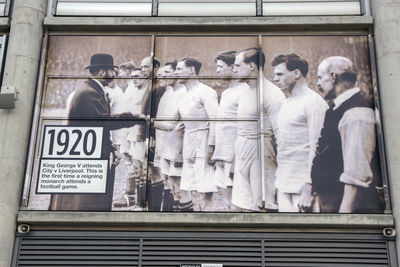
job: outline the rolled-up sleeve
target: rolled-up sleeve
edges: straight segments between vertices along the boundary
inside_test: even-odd
[[[375,149],[376,139],[376,135],[374,111],[370,108],[359,107],[348,110],[343,116],[338,126],[341,137],[344,168],[344,170],[340,177],[340,181],[344,183],[368,188],[372,182],[373,175],[370,164]]]

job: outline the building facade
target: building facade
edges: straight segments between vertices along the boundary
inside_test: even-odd
[[[400,5],[399,0],[323,1],[173,1],[165,0],[141,1],[125,0],[117,1],[16,0],[0,2],[0,28],[3,35],[4,66],[1,91],[0,130],[1,198],[0,266],[202,266],[319,266],[398,266],[397,235],[400,208],[397,154],[399,150],[397,93],[400,39],[397,34]],[[333,192],[333,184],[323,185],[329,189],[321,190],[312,178],[316,171],[315,149],[318,156],[323,154],[319,130],[328,124],[323,112],[335,108],[322,101],[320,112],[312,113],[308,102],[290,106],[296,89],[307,85],[316,99],[329,99],[324,92],[322,62],[334,56],[349,59],[357,70],[355,84],[370,102],[358,101],[356,108],[372,111],[361,117],[372,116],[371,131],[361,130],[347,139],[343,139],[343,127],[338,132],[342,146],[340,153],[321,169],[324,175],[342,167],[339,185],[352,184],[349,188],[368,188],[376,195],[361,200],[359,205],[347,209],[341,196],[338,208],[324,209],[322,192]],[[297,210],[287,210],[271,188],[278,188],[278,194],[302,195],[303,184],[312,184],[314,205],[313,209],[303,203],[293,205]],[[220,112],[228,90],[236,87],[246,92],[235,100],[239,107],[233,118]],[[157,155],[176,150],[179,142],[181,148],[168,168],[173,172],[182,167],[183,173],[167,174],[151,155],[154,149]],[[224,77],[217,68],[220,52],[234,54],[230,74]],[[224,167],[221,176],[230,178],[231,184],[216,184],[215,172],[220,165],[210,163],[218,160],[233,163],[234,167]],[[273,64],[280,56],[293,57],[293,52],[308,62],[305,73],[298,64],[293,70],[287,60]],[[369,156],[365,156],[370,173],[363,174],[367,168],[356,160],[363,154],[358,150],[346,156],[342,152],[360,143]],[[293,80],[287,88],[277,68],[282,62]],[[274,115],[274,106],[279,98],[291,116]],[[160,142],[162,133],[180,131],[180,142],[170,139]],[[301,127],[311,136],[312,122],[319,134],[308,138],[303,146]],[[335,87],[347,78],[331,71]],[[130,100],[127,107],[118,106],[118,100],[134,99],[139,94],[141,101]],[[300,116],[303,111],[307,119],[294,125],[292,115]],[[172,92],[180,90],[179,84],[186,93],[172,100]],[[376,196],[380,207],[365,203]],[[217,155],[218,142],[225,144],[222,155]],[[307,149],[301,160],[289,158]],[[232,127],[242,140],[228,135]],[[168,72],[168,62],[174,62],[173,71]],[[372,140],[369,144],[362,143],[365,135]],[[349,168],[353,170],[353,177],[344,175]],[[122,90],[122,97],[115,96],[116,88]],[[271,173],[278,181],[269,180]],[[167,200],[167,193],[176,201]],[[172,207],[161,207],[168,202]],[[166,90],[162,96],[156,92]]]

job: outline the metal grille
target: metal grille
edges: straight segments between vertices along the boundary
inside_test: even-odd
[[[202,239],[195,239],[191,240],[185,239],[149,239],[143,241],[143,259],[142,266],[150,266],[154,267],[165,266],[178,266],[182,263],[195,263],[199,264],[207,262],[218,263],[223,263],[223,267],[238,266],[261,266],[262,255],[260,248],[261,242],[258,240],[224,240]]]
[[[53,238],[22,238],[20,246],[18,266],[138,266],[139,254],[139,239],[115,239],[109,238],[105,239],[101,238],[77,238],[55,237]]]
[[[264,247],[266,258],[265,266],[291,266],[296,267],[305,266],[309,267],[316,266],[321,267],[330,266],[368,266],[370,267],[389,266],[387,251],[387,246],[385,242],[361,241],[337,240],[333,241],[325,240],[318,241],[306,240],[271,240],[266,242]]]
[[[179,266],[185,264],[218,263],[225,267],[238,266],[242,267],[261,266],[293,266],[298,267],[305,266],[309,267],[342,266],[367,266],[371,267],[392,266],[397,266],[396,255],[389,256],[389,249],[394,255],[394,238],[388,239],[378,234],[339,234],[317,233],[214,233],[182,232],[125,232],[57,231],[34,231],[24,235],[18,235],[16,239],[16,247],[13,266],[129,266],[148,267]]]

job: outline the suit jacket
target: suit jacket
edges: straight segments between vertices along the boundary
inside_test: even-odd
[[[114,151],[110,137],[110,131],[113,130],[132,126],[139,123],[145,124],[145,121],[139,121],[130,112],[111,115],[110,105],[109,101],[100,85],[96,81],[89,79],[84,86],[76,91],[71,102],[68,118],[69,119],[68,126],[103,127],[102,149],[101,160],[110,159],[110,153]],[[97,210],[106,211],[111,209],[114,183],[115,169],[110,161],[107,175],[106,190],[105,194],[53,194],[52,197],[50,207],[51,210]]]
[[[110,152],[114,151],[110,138],[110,131],[113,130],[123,128],[127,128],[139,123],[140,124],[144,123],[144,121],[137,121],[137,118],[128,112],[124,113],[111,115],[111,112],[109,100],[104,93],[104,91],[96,81],[90,79],[86,82],[86,86],[77,90],[72,100],[68,117],[69,119],[68,125],[73,126],[80,126],[103,127],[103,142],[102,157],[108,157]]]

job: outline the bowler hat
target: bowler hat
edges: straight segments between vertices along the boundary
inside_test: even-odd
[[[112,56],[109,54],[103,54],[99,53],[99,54],[93,54],[90,60],[90,65],[85,68],[86,69],[88,69],[94,67],[105,67],[116,68],[118,67],[114,65],[114,61]]]

